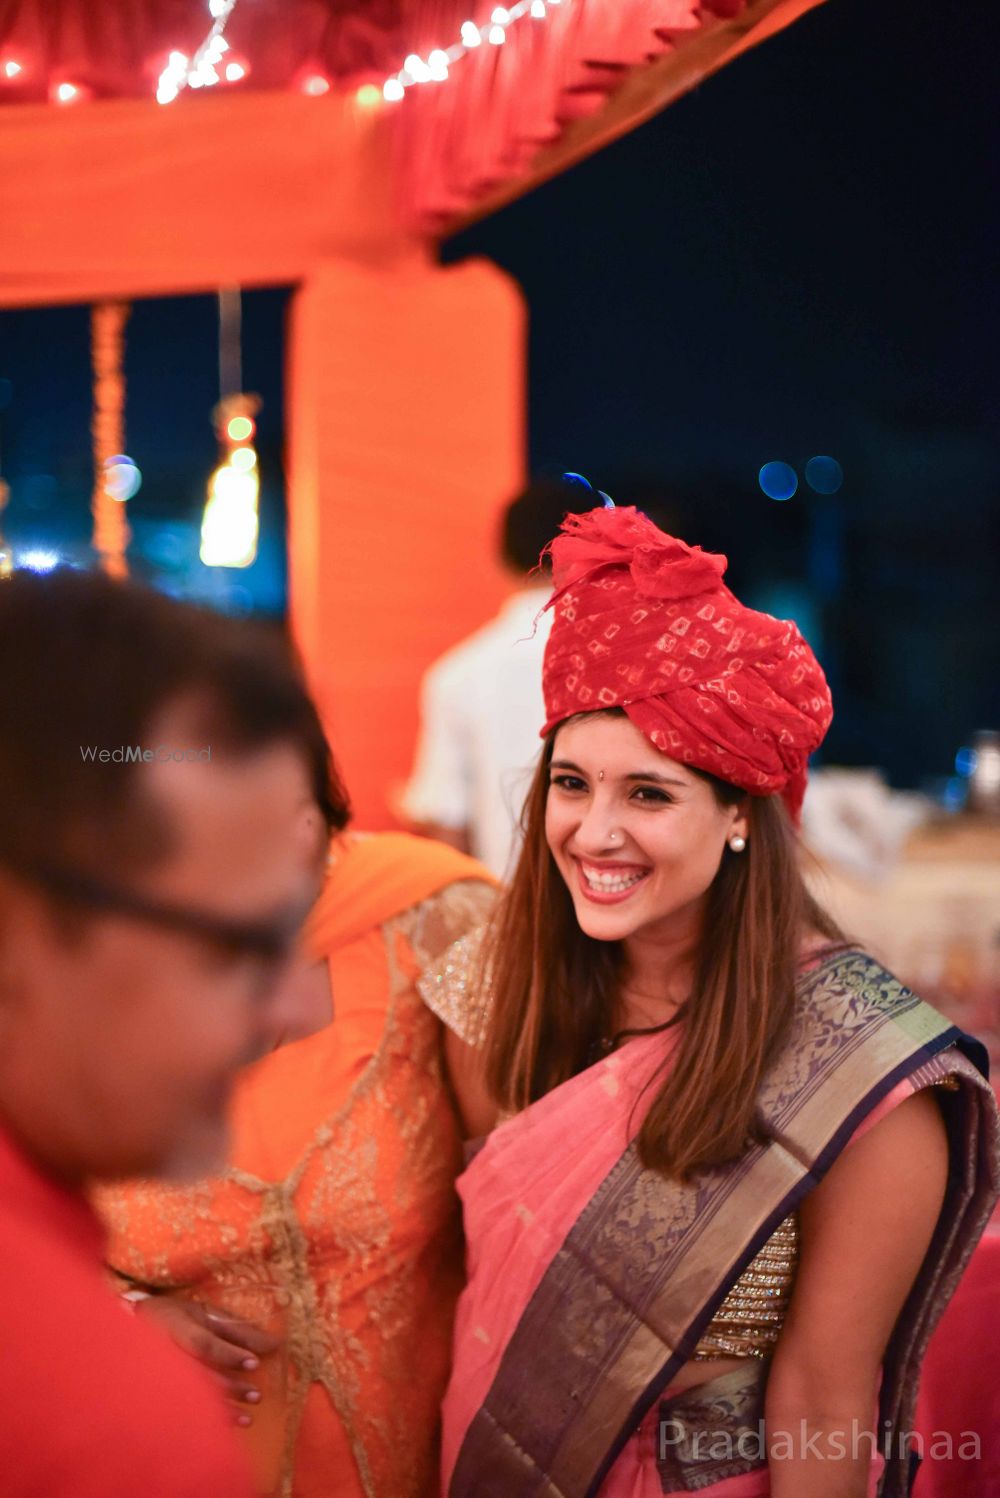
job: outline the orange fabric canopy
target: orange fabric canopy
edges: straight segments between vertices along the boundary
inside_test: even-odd
[[[348,110],[335,112],[343,137],[335,142],[328,100],[300,94],[318,83],[351,98],[360,83],[377,84],[401,71],[408,56],[457,47],[469,13],[488,39],[494,0],[382,0],[378,6],[349,0],[238,0],[224,34],[241,71],[240,81],[190,91],[162,108],[153,104],[157,78],[173,49],[192,57],[212,23],[202,0],[0,0],[0,63],[13,62],[16,72],[0,65],[0,103],[24,105],[1,112],[0,181],[16,145],[28,166],[36,151],[26,142],[43,130],[42,117],[24,102],[56,98],[59,84],[74,86],[79,101],[51,113],[71,116],[71,129],[58,153],[65,170],[88,165],[85,153],[106,152],[111,139],[86,117],[96,106],[86,100],[136,99],[148,106],[144,114],[105,116],[112,120],[133,120],[136,134],[117,162],[119,191],[129,195],[137,165],[160,181],[166,164],[154,152],[163,142],[186,141],[174,163],[185,166],[187,186],[205,197],[213,190],[242,217],[253,183],[304,176],[309,187],[289,202],[279,197],[268,235],[341,219],[338,209],[345,186],[353,193],[358,122]],[[403,223],[435,234],[446,231],[497,193],[531,185],[538,160],[569,134],[576,156],[643,119],[758,40],[787,24],[820,0],[535,0],[544,10],[533,17],[527,0],[511,0],[501,46],[484,41],[452,59],[446,81],[412,85],[401,103],[383,110],[394,145],[396,209]],[[297,94],[307,110],[296,117],[294,141],[263,129],[275,106],[271,91]],[[252,98],[255,105],[233,116],[250,133],[245,147],[230,141],[226,104]],[[188,237],[183,215],[175,212],[172,227],[180,250]],[[628,87],[635,75],[654,78],[652,92]],[[185,117],[185,127],[153,121],[157,114]],[[609,99],[619,103],[603,124]],[[52,120],[58,138],[68,127]],[[282,168],[283,152],[297,159]]]
[[[146,101],[114,100],[65,109],[39,104],[0,112],[0,304],[38,304],[213,291],[221,285],[287,284],[307,279],[325,260],[340,255],[382,265],[405,251],[388,198],[387,144],[383,123],[340,95],[316,100],[290,93],[193,96],[171,110]]]

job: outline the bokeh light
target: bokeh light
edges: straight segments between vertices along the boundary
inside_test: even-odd
[[[837,493],[843,484],[843,471],[840,464],[834,458],[827,456],[816,456],[809,460],[805,468],[805,479],[814,492],[826,495]]]
[[[177,568],[188,562],[195,553],[197,544],[193,531],[187,527],[176,525],[164,525],[159,527],[147,537],[142,548],[145,555],[156,564],[170,568]]]
[[[39,548],[31,548],[17,553],[17,566],[39,573],[46,573],[54,569],[60,563],[60,556],[58,552]]]
[[[958,775],[965,777],[971,776],[977,766],[977,752],[970,746],[963,746],[957,752],[955,758],[955,769]]]
[[[238,472],[248,472],[256,466],[257,458],[254,448],[245,447],[234,450],[229,459],[230,466]]]
[[[785,501],[794,496],[798,487],[798,478],[794,468],[782,461],[771,461],[761,467],[758,477],[760,488],[770,498],[777,501]]]
[[[105,463],[105,490],[115,501],[124,502],[130,499],[138,492],[142,482],[141,472],[133,460],[125,454],[113,456]]]

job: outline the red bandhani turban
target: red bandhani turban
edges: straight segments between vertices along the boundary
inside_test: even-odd
[[[667,535],[634,508],[627,506],[568,516],[550,550],[555,590],[548,605],[556,614],[545,656],[543,682],[547,718],[543,734],[576,713],[620,707],[661,753],[759,795],[781,793],[796,821],[805,789],[808,758],[824,737],[832,717],[831,696],[822,669],[795,624],[744,607],[722,581],[728,560]]]

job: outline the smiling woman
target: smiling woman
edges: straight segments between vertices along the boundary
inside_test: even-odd
[[[685,1174],[737,1157],[755,1130],[756,1093],[762,1073],[787,1034],[802,951],[844,941],[837,927],[807,892],[799,872],[792,824],[779,797],[760,798],[659,752],[620,707],[574,716],[550,732],[524,810],[526,860],[537,849],[538,866],[520,866],[488,947],[495,1017],[486,1058],[490,1083],[506,1109],[521,1109],[577,1074],[582,1064],[611,1049],[615,1037],[672,1021],[685,1006],[684,1043],[636,1138],[645,1165]],[[532,920],[537,879],[542,882],[548,919],[539,925]],[[756,995],[753,1007],[738,997],[749,991]],[[537,1037],[530,1055],[524,1046],[527,1036]]]
[[[580,929],[600,939],[616,939],[642,930],[650,940],[692,952],[697,944],[705,898],[729,838],[746,834],[747,818],[738,803],[727,805],[716,797],[707,779],[679,764],[655,765],[663,759],[621,711],[570,720],[556,731],[546,804],[546,837],[557,866],[571,892]],[[614,916],[603,915],[599,907],[624,907]]]
[[[831,721],[830,695],[819,664],[794,625],[744,608],[721,581],[727,562],[664,534],[633,509],[569,516],[552,549],[555,617],[543,667],[547,717],[543,753],[523,812],[524,848],[511,885],[477,946],[449,952],[424,992],[456,1032],[447,1052],[470,1128],[500,1120],[461,1178],[471,1275],[458,1312],[454,1369],[445,1404],[444,1461],[448,1498],[524,1498],[543,1489],[583,1498],[645,1498],[694,1490],[751,1498],[902,1498],[908,1486],[907,1428],[923,1342],[996,1199],[997,1118],[992,1092],[964,1053],[975,1047],[863,953],[854,950],[804,888],[794,830],[810,756]],[[976,1138],[976,1157],[949,1160],[943,1111],[953,1140]],[[873,1456],[878,1403],[886,1450]],[[942,1211],[950,1232],[934,1235]]]

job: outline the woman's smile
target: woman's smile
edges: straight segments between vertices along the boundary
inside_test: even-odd
[[[621,903],[631,897],[648,878],[652,871],[649,867],[630,863],[601,863],[575,855],[571,855],[577,867],[579,887],[585,898],[599,904]]]

